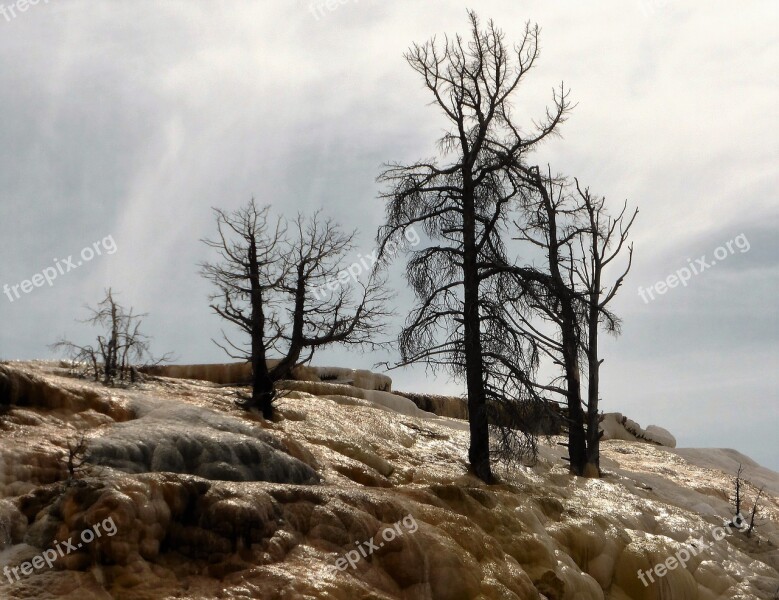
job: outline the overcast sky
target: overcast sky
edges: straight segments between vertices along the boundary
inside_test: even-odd
[[[0,4],[0,143],[0,285],[15,286],[50,267],[62,267],[51,285],[0,295],[0,359],[53,357],[47,346],[63,333],[78,340],[88,334],[72,320],[83,315],[80,305],[100,299],[103,287],[113,286],[122,301],[150,314],[146,327],[159,354],[172,349],[183,362],[221,362],[226,359],[210,340],[222,327],[207,307],[208,284],[198,277],[196,264],[210,255],[198,240],[213,233],[212,205],[235,209],[253,196],[286,214],[318,208],[361,233],[355,253],[370,253],[383,210],[375,180],[383,162],[432,156],[444,125],[416,75],[401,57],[407,47],[437,34],[467,31],[466,5],[458,0],[349,0],[342,3],[305,0],[267,0],[252,2],[176,2],[43,0],[21,12],[10,0]],[[519,115],[536,115],[550,99],[552,87],[564,81],[578,105],[558,138],[537,153],[538,162],[577,177],[616,206],[625,200],[641,209],[635,228],[635,265],[614,307],[624,320],[624,334],[603,347],[602,408],[670,429],[683,446],[732,447],[779,471],[777,372],[779,207],[777,200],[779,28],[777,1],[622,0],[594,2],[480,1],[471,5],[517,40],[527,19],[542,26],[542,56],[517,97]],[[720,245],[727,255],[686,283],[646,302],[638,294],[704,255],[709,263]],[[459,384],[411,369],[393,374],[398,389],[459,393]],[[329,351],[316,357],[315,363],[365,368],[392,356]],[[63,260],[97,241],[102,253],[67,273]]]

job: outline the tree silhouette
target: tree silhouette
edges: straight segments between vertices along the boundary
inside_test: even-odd
[[[374,336],[382,331],[386,315],[384,282],[373,272],[364,284],[356,280],[350,285],[344,262],[352,248],[356,232],[346,233],[335,223],[316,212],[309,219],[299,215],[289,224],[279,218],[271,223],[269,219],[270,206],[258,207],[253,198],[247,205],[231,213],[214,208],[219,236],[213,240],[204,240],[205,244],[219,253],[219,262],[201,264],[202,274],[218,289],[211,297],[211,307],[220,317],[235,325],[249,340],[235,343],[223,332],[224,343],[216,343],[232,358],[250,361],[252,365],[252,395],[248,406],[260,409],[267,420],[273,417],[274,382],[288,377],[296,365],[310,361],[315,351],[333,344],[370,345]]]

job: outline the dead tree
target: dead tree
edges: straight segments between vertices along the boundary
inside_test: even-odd
[[[544,324],[539,325],[528,319],[523,324],[525,333],[537,343],[540,351],[562,370],[562,376],[544,384],[532,382],[531,387],[545,392],[556,393],[565,398],[568,414],[567,424],[569,464],[571,471],[579,476],[585,474],[586,448],[585,418],[582,403],[582,377],[580,358],[583,318],[581,307],[583,298],[574,288],[572,278],[572,244],[579,234],[579,229],[569,216],[574,212],[563,182],[549,175],[545,177],[537,167],[525,168],[520,167],[517,172],[528,189],[522,200],[524,214],[515,223],[517,230],[516,239],[541,250],[544,262],[542,269],[533,266],[517,267],[514,272],[523,282],[523,289],[532,296],[535,314]]]
[[[741,515],[742,495],[742,489],[744,482],[742,477],[743,467],[740,462],[734,480],[734,493],[732,500],[734,504],[735,516]]]
[[[588,188],[582,189],[575,179],[578,200],[577,211],[584,214],[583,222],[578,239],[578,256],[573,257],[572,268],[575,274],[573,289],[580,285],[585,296],[584,313],[586,335],[581,335],[580,344],[587,361],[587,392],[585,426],[586,430],[586,464],[600,474],[599,454],[600,440],[603,434],[599,427],[601,417],[599,412],[600,368],[603,361],[599,354],[599,331],[603,329],[613,335],[619,335],[621,321],[608,307],[621,286],[632,265],[633,244],[626,245],[630,230],[638,213],[637,208],[630,215],[626,215],[627,203],[614,218],[607,213],[605,198],[593,198]],[[606,276],[604,272],[626,246],[628,263],[609,286],[606,282]]]
[[[99,382],[103,371],[98,352],[92,345],[80,346],[63,339],[50,346],[54,350],[64,350],[69,357],[70,361],[70,373],[75,374],[80,377],[91,377],[95,382]]]
[[[754,501],[753,506],[751,510],[750,515],[749,525],[745,534],[750,538],[755,527],[755,519],[758,513],[759,507],[759,502],[764,490],[763,485],[759,489]]]
[[[531,388],[544,393],[553,393],[563,397],[567,406],[568,456],[571,472],[577,475],[599,476],[600,415],[599,410],[599,370],[602,363],[598,350],[598,338],[601,328],[616,335],[619,331],[619,319],[608,309],[630,268],[633,249],[629,245],[627,266],[609,287],[605,282],[604,270],[618,256],[625,245],[637,211],[628,218],[624,208],[614,219],[607,214],[604,199],[595,199],[576,182],[574,189],[565,178],[542,172],[538,167],[519,166],[517,172],[526,190],[521,199],[524,214],[516,223],[516,238],[542,254],[542,266],[528,265],[509,269],[521,280],[520,289],[530,296],[533,316],[542,320],[539,325],[534,318],[523,319],[519,326],[526,336],[537,344],[541,355],[560,368],[562,374],[547,383],[527,382]],[[588,381],[586,399],[583,393],[583,379]]]
[[[378,235],[381,250],[411,227],[419,225],[432,240],[431,246],[411,253],[406,276],[418,300],[399,338],[401,364],[424,363],[435,369],[441,367],[464,379],[467,387],[470,429],[469,460],[474,473],[484,481],[493,480],[490,464],[488,398],[517,388],[513,381],[507,387],[492,378],[489,362],[504,376],[515,374],[506,371],[506,357],[495,360],[513,341],[499,331],[501,318],[484,323],[485,294],[501,285],[490,280],[504,276],[492,267],[506,262],[502,240],[509,211],[519,191],[511,166],[524,163],[524,156],[555,131],[566,115],[570,104],[563,88],[553,96],[554,107],[536,127],[520,128],[511,114],[511,101],[538,57],[538,27],[526,26],[523,39],[513,49],[507,45],[503,33],[491,22],[482,30],[475,12],[469,12],[470,35],[467,40],[459,35],[412,46],[404,58],[420,76],[450,128],[439,141],[440,158],[408,164],[389,164],[378,180],[387,187],[382,196],[386,202],[387,222]],[[485,352],[486,338],[508,340],[501,350],[499,343]]]
[[[224,344],[214,342],[231,357],[252,362],[252,404],[261,409],[266,418],[271,418],[274,388],[267,369],[267,354],[281,338],[281,326],[276,317],[273,294],[285,277],[281,259],[281,240],[284,233],[281,219],[270,225],[268,221],[269,206],[258,208],[253,198],[248,205],[230,213],[214,208],[217,223],[218,239],[203,241],[206,245],[217,250],[222,261],[218,263],[205,263],[201,266],[203,275],[215,285],[218,291],[210,297],[211,307],[220,317],[236,326],[249,336],[248,349],[237,346],[223,332]]]
[[[92,376],[96,382],[102,378],[104,385],[111,385],[118,381],[127,381],[132,375],[133,366],[137,364],[157,364],[171,360],[172,356],[168,352],[160,358],[154,358],[150,349],[151,338],[141,332],[140,328],[145,314],[135,314],[133,308],[126,309],[115,300],[113,291],[109,288],[104,299],[99,302],[95,308],[84,307],[91,313],[89,317],[79,321],[103,329],[104,333],[98,334],[95,345],[79,345],[63,338],[50,347],[55,350],[64,350],[82,374]]]
[[[214,311],[248,337],[248,342],[234,342],[223,332],[224,343],[217,343],[231,358],[252,362],[252,397],[248,406],[259,408],[267,420],[273,417],[274,383],[287,377],[296,365],[310,361],[315,351],[332,344],[355,345],[370,344],[373,337],[382,330],[384,318],[389,315],[384,304],[387,298],[382,281],[372,274],[364,285],[357,281],[351,284],[344,262],[353,248],[354,233],[344,233],[338,225],[316,212],[309,220],[300,215],[289,225],[280,218],[270,223],[268,205],[259,209],[253,199],[249,204],[231,213],[215,209],[218,237],[204,242],[219,252],[220,262],[201,264],[202,274],[216,286],[217,290],[211,297],[211,306]],[[269,359],[276,359],[274,366],[269,366]]]
[[[310,362],[315,351],[329,345],[338,344],[346,346],[372,346],[374,337],[384,330],[384,320],[391,314],[385,306],[389,297],[384,288],[384,280],[374,271],[368,273],[364,283],[358,279],[355,264],[347,265],[346,260],[354,248],[355,231],[346,234],[336,223],[316,212],[309,220],[299,214],[289,227],[290,233],[283,258],[285,277],[280,283],[280,294],[285,311],[280,339],[283,343],[281,358],[270,371],[271,379],[275,381],[287,378],[295,364]]]
[[[745,488],[756,487],[743,477],[743,465],[739,464],[737,471],[733,479],[734,491],[731,500],[733,504],[736,517],[739,521],[739,525],[748,521],[741,516],[741,507],[744,502]],[[755,520],[759,512],[759,503],[764,491],[764,486],[761,486],[758,490],[749,515],[748,524],[745,534],[750,538],[756,526]]]
[[[88,449],[88,445],[84,434],[82,433],[67,439],[67,453],[61,454],[61,459],[68,472],[68,477],[67,482],[72,483],[81,473],[84,469],[84,465],[86,461],[86,456]]]

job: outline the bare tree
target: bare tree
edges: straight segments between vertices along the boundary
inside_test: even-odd
[[[249,336],[248,350],[232,343],[223,332],[225,345],[215,342],[232,358],[251,361],[252,367],[252,403],[261,409],[266,418],[271,418],[274,390],[267,366],[267,354],[281,338],[281,325],[277,319],[274,292],[286,276],[281,259],[281,240],[284,233],[283,225],[280,219],[270,225],[268,221],[269,206],[258,208],[253,198],[249,204],[230,214],[215,208],[218,236],[217,240],[203,240],[206,245],[217,250],[222,261],[218,263],[205,263],[201,266],[203,275],[215,285],[218,291],[211,296],[211,308],[221,317],[239,328]]]
[[[609,217],[603,198],[595,199],[575,181],[575,193],[567,180],[548,171],[545,175],[536,167],[526,167],[519,165],[519,176],[528,191],[522,196],[523,214],[515,223],[518,239],[540,253],[543,267],[529,265],[508,269],[522,281],[523,302],[532,306],[533,317],[541,318],[541,325],[533,319],[523,319],[518,328],[535,343],[542,356],[561,368],[562,375],[547,383],[527,382],[532,389],[544,393],[553,393],[563,397],[567,407],[568,451],[571,472],[578,475],[599,476],[599,443],[601,438],[599,404],[599,370],[603,360],[599,357],[598,340],[600,328],[617,335],[620,321],[608,308],[629,270],[632,262],[632,246],[628,246],[627,266],[609,287],[605,282],[604,271],[617,257],[625,245],[637,211],[627,216],[625,206],[616,217]],[[586,400],[582,390],[585,376],[588,382]]]
[[[68,483],[73,482],[81,473],[84,469],[88,447],[85,435],[82,433],[67,439],[67,453],[61,454],[61,459],[68,471]]]
[[[50,346],[54,350],[60,350],[65,351],[70,358],[70,372],[78,374],[81,377],[92,377],[96,383],[99,381],[103,371],[98,352],[92,345],[80,346],[63,339]]]
[[[745,494],[744,489],[751,487],[758,489],[751,509],[748,522],[748,526],[745,533],[749,538],[757,525],[755,521],[759,513],[760,507],[759,503],[764,491],[764,486],[757,488],[743,477],[743,465],[739,464],[737,471],[733,479],[734,493],[731,499],[733,503],[735,514],[741,525],[745,520],[741,514],[741,509],[744,499]]]
[[[744,483],[742,475],[743,473],[743,467],[740,462],[734,480],[734,494],[732,498],[734,505],[735,515],[738,516],[741,514],[742,497],[742,490]]]
[[[316,349],[333,344],[352,346],[372,345],[373,338],[384,329],[384,319],[390,314],[386,307],[388,296],[384,289],[384,281],[373,271],[364,284],[355,279],[353,287],[349,282],[350,273],[346,268],[345,260],[353,249],[356,230],[346,234],[336,223],[316,212],[309,220],[299,214],[292,223],[292,236],[284,257],[284,269],[288,276],[282,282],[281,290],[285,297],[286,317],[280,340],[285,344],[281,360],[270,370],[273,381],[286,378],[297,363],[310,361]]]
[[[102,328],[106,332],[97,336],[96,345],[79,345],[63,338],[50,347],[55,350],[62,350],[68,353],[75,366],[82,374],[92,376],[96,382],[102,378],[104,385],[110,385],[118,381],[126,381],[133,376],[134,371],[133,366],[137,364],[157,364],[170,360],[172,355],[166,354],[157,360],[151,353],[150,346],[151,338],[140,331],[142,320],[147,314],[135,314],[133,308],[126,309],[115,300],[112,290],[105,290],[105,298],[99,302],[95,308],[84,307],[91,313],[89,317],[79,322]]]
[[[310,361],[315,351],[332,344],[357,345],[371,344],[373,337],[382,330],[385,317],[389,314],[385,307],[387,295],[378,276],[372,273],[365,284],[356,281],[351,286],[344,262],[352,248],[356,232],[346,233],[336,224],[317,212],[308,219],[300,215],[288,225],[280,219],[271,224],[268,218],[270,206],[258,208],[254,200],[232,214],[216,209],[218,239],[204,240],[207,245],[218,250],[221,262],[202,264],[202,272],[219,290],[211,297],[213,310],[249,337],[248,343],[235,343],[223,334],[225,344],[217,344],[232,358],[251,361],[253,374],[251,405],[260,409],[267,419],[273,416],[274,382],[288,377],[295,365]],[[268,362],[271,358],[278,359],[272,366]]]
[[[486,482],[493,480],[490,463],[488,397],[504,400],[518,392],[517,377],[523,380],[525,363],[522,341],[505,330],[508,321],[497,302],[487,307],[486,292],[513,285],[505,272],[492,267],[508,263],[501,238],[510,206],[520,192],[512,166],[525,163],[523,158],[562,123],[570,106],[563,88],[553,95],[554,106],[541,122],[527,130],[516,125],[511,112],[511,99],[538,57],[538,27],[526,26],[522,41],[512,49],[506,44],[504,34],[490,21],[483,30],[475,13],[469,11],[470,39],[459,36],[412,46],[404,57],[421,78],[451,128],[439,141],[440,157],[407,165],[389,164],[378,180],[386,185],[387,222],[378,235],[381,250],[412,226],[420,224],[433,243],[429,247],[413,252],[407,266],[407,278],[418,300],[400,336],[401,365],[422,362],[434,369],[441,367],[466,380],[470,427],[469,461],[475,474]],[[493,312],[485,321],[485,309]],[[509,358],[509,350],[518,353]]]
[[[600,368],[603,361],[599,354],[599,332],[602,327],[607,332],[616,336],[620,333],[620,319],[608,308],[632,266],[633,244],[625,245],[639,209],[627,215],[627,202],[614,218],[607,213],[604,197],[594,198],[588,188],[582,189],[576,179],[575,184],[580,203],[576,209],[584,213],[584,222],[579,239],[579,253],[572,266],[575,276],[585,295],[585,313],[586,335],[581,335],[580,344],[587,361],[587,393],[585,427],[586,431],[586,463],[600,474],[599,445],[603,433],[600,429],[601,416],[599,412]],[[610,286],[606,284],[604,271],[620,254],[625,246],[627,249],[627,264]]]
[[[523,213],[515,223],[518,232],[515,238],[540,250],[544,264],[543,269],[532,266],[518,267],[512,271],[523,281],[523,291],[531,295],[534,317],[541,318],[542,324],[526,318],[521,324],[523,332],[534,341],[544,356],[562,368],[562,376],[547,383],[529,382],[530,387],[544,393],[560,394],[565,400],[567,408],[568,442],[570,468],[575,474],[583,475],[586,452],[586,439],[582,404],[580,355],[583,317],[581,309],[582,296],[577,297],[573,282],[573,258],[571,250],[580,230],[569,218],[575,211],[562,181],[549,175],[544,177],[537,167],[519,168],[517,172],[530,191],[522,197]]]
[[[753,506],[750,513],[750,517],[749,524],[746,534],[750,538],[756,525],[755,523],[755,519],[758,513],[759,507],[759,502],[762,495],[764,491],[764,487],[762,485],[759,489],[754,501]]]

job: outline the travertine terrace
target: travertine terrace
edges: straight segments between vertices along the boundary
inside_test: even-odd
[[[391,393],[386,377],[350,377],[347,370],[325,370],[335,383],[318,381],[315,369],[284,386],[290,390],[278,403],[278,418],[269,423],[234,406],[236,388],[207,381],[152,376],[128,389],[108,388],[67,376],[67,368],[56,363],[12,363],[0,364],[0,537],[2,565],[16,566],[110,515],[116,521],[116,536],[103,537],[18,581],[0,580],[1,598],[195,598],[465,599],[650,600],[771,599],[779,588],[779,478],[734,451],[672,449],[618,430],[622,419],[608,419],[609,441],[604,442],[603,480],[570,477],[553,438],[542,446],[538,463],[501,473],[501,483],[488,487],[467,472],[467,422],[422,411],[410,399]],[[765,485],[765,504],[759,529],[750,539],[737,531],[714,543],[684,568],[671,571],[655,585],[645,587],[636,575],[673,555],[681,547],[709,533],[729,516],[730,477],[740,461],[754,485]],[[63,457],[69,440],[82,433],[88,442],[87,467],[70,482]],[[379,532],[411,514],[419,527],[383,544]],[[335,561],[368,539],[379,548],[340,571]]]

